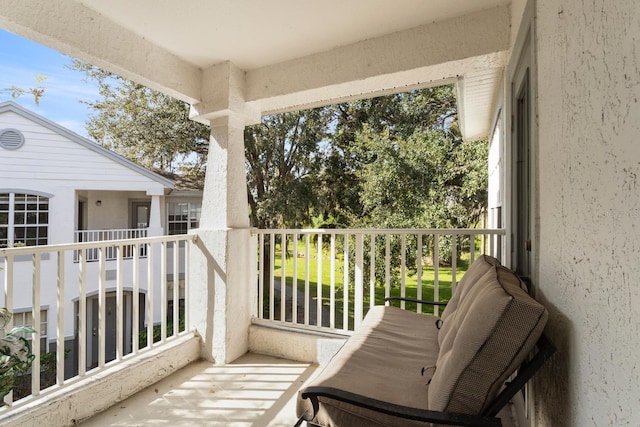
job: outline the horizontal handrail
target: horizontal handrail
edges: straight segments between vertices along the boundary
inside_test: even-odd
[[[0,249],[0,256],[5,256],[9,255],[14,256],[28,254],[45,253],[57,251],[75,250],[113,246],[122,246],[140,244],[148,244],[165,242],[186,241],[196,242],[197,238],[195,234],[184,235],[162,236],[129,239],[113,240],[58,244],[42,246],[29,246],[14,248],[4,248]]]
[[[351,234],[373,234],[380,235],[409,234],[413,235],[420,234],[447,235],[481,235],[485,234],[498,235],[505,235],[507,230],[503,229],[450,228],[394,228],[390,229],[360,228],[355,229],[252,229],[251,233],[255,235],[276,233],[277,234],[291,234],[295,233],[302,234],[334,234],[338,235]]]

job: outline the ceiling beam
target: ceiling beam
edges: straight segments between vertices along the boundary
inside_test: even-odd
[[[458,76],[485,68],[503,67],[507,59],[510,42],[510,14],[507,6],[490,9],[440,22],[430,24],[341,47],[325,52],[257,69],[246,71],[245,100],[258,104],[263,113],[269,113],[332,103],[344,100],[454,81]]]

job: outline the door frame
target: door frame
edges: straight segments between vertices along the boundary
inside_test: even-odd
[[[137,200],[130,200],[130,229],[144,228],[148,228],[151,214],[151,200],[141,199]],[[148,210],[147,227],[138,227],[137,216],[137,208],[141,206],[146,206]]]
[[[536,0],[529,0],[526,5],[510,61],[506,71],[505,103],[507,107],[505,137],[505,195],[503,217],[507,231],[505,264],[516,271],[523,267],[518,265],[519,253],[524,247],[517,248],[517,241],[527,240],[517,235],[519,229],[529,228],[530,250],[527,258],[528,266],[529,293],[535,297],[536,285],[539,279],[538,267],[539,250],[539,206],[538,195],[539,191],[538,166],[537,95],[538,91],[536,53],[535,14]],[[517,121],[518,99],[526,85],[528,100],[526,107],[528,123],[526,135],[528,144],[528,170],[526,174],[529,194],[525,196],[528,207],[526,215],[522,215],[518,202],[519,198],[517,176],[518,169],[516,163],[518,159],[518,133],[520,129]],[[514,399],[515,414],[518,425],[525,426],[536,426],[533,395],[534,397],[533,382],[528,382],[523,389],[524,393],[518,393]]]

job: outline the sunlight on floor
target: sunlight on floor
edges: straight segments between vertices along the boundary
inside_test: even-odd
[[[298,389],[316,371],[316,366],[255,354],[247,354],[231,364],[218,366],[202,361],[191,364],[173,375],[96,416],[84,422],[81,426],[114,427],[163,426],[228,426],[232,427],[291,426],[295,423],[295,399]]]

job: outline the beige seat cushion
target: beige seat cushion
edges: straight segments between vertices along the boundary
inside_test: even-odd
[[[425,376],[421,374],[422,369],[435,366],[438,350],[436,321],[437,317],[414,313],[390,306],[376,306],[371,309],[358,329],[331,360],[318,377],[305,385],[333,387],[383,401],[411,407],[425,409],[427,400],[428,381],[433,369],[426,369]],[[313,423],[322,426],[427,426],[427,423],[416,423],[388,416],[351,405],[321,398],[320,410]],[[311,409],[310,401],[299,398],[297,404],[298,417]]]
[[[548,316],[546,309],[527,294],[519,278],[512,271],[500,266],[493,266],[468,289],[463,289],[455,313],[443,320],[441,333],[442,337],[436,368],[429,387],[428,400],[429,409],[438,411],[479,414],[495,396],[507,377],[521,364],[532,349],[542,332]]]
[[[443,311],[441,318],[444,320],[453,312],[457,309],[459,301],[463,293],[463,289],[466,293],[468,287],[474,283],[484,275],[489,270],[496,266],[501,265],[500,261],[497,259],[488,255],[482,255],[475,259],[456,286],[456,288],[451,298]]]

